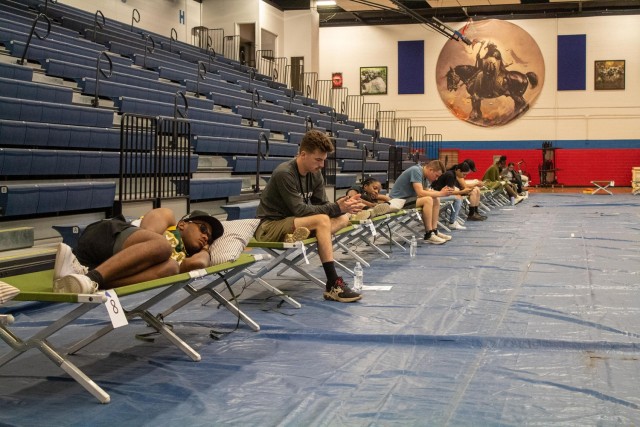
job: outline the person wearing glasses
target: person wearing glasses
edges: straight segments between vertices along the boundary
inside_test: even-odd
[[[92,293],[100,289],[108,289],[155,279],[210,266],[209,246],[224,233],[222,223],[205,211],[195,210],[177,221],[172,209],[158,208],[150,211],[143,216],[138,226],[126,221],[123,215],[89,224],[79,237],[77,247],[73,250],[67,245],[61,243],[58,248],[54,268],[53,292],[76,293]]]

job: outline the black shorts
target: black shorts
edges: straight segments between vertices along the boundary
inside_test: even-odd
[[[132,228],[138,228],[126,221],[123,216],[119,216],[112,218],[99,221],[88,225],[78,239],[78,243],[74,253],[81,264],[91,269],[93,269],[111,257],[114,253],[114,246],[119,234],[125,230]]]
[[[405,204],[404,202],[403,208],[414,208],[416,207],[417,197],[410,197],[405,199]]]

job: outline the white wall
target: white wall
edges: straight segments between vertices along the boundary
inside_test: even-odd
[[[192,0],[127,0],[126,4],[120,0],[62,0],[58,2],[92,13],[100,10],[107,19],[113,19],[131,25],[133,9],[137,9],[140,14],[140,22],[133,25],[151,32],[170,37],[171,33],[171,28],[175,28],[179,41],[191,43],[191,28],[201,25],[201,4]],[[180,10],[184,11],[184,23],[180,22]]]
[[[429,132],[443,134],[446,140],[476,141],[487,140],[640,139],[640,102],[638,41],[640,34],[640,16],[621,16],[510,21],[525,30],[535,39],[543,54],[545,63],[545,77],[544,88],[532,107],[524,116],[500,127],[482,128],[454,118],[441,100],[436,87],[435,68],[440,51],[448,39],[421,25],[320,28],[320,55],[319,79],[330,79],[332,72],[343,72],[344,84],[352,95],[359,95],[359,66],[387,66],[389,75],[388,84],[389,95],[367,96],[367,102],[380,102],[382,110],[395,110],[398,117],[411,118],[413,126],[426,125]],[[557,35],[587,34],[587,75],[585,91],[557,91]],[[425,40],[425,95],[397,95],[397,41]],[[603,59],[626,59],[626,91],[593,91],[593,61]],[[461,24],[451,24],[453,29]]]
[[[214,29],[223,28],[225,35],[239,35],[236,29],[236,24],[240,24],[255,23],[259,22],[259,13],[257,0],[205,0],[203,4],[202,25],[209,28]]]
[[[319,15],[314,8],[309,10],[289,11],[285,13],[285,41],[284,39],[285,51],[284,55],[288,58],[295,57],[305,57],[305,72],[317,72],[319,68]]]

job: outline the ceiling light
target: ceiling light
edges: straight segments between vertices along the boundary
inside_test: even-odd
[[[318,7],[327,6],[336,6],[336,1],[334,0],[317,0],[316,2],[316,6]]]

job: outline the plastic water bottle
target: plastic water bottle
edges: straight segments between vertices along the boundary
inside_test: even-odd
[[[414,258],[416,256],[417,250],[417,241],[415,235],[412,235],[410,243],[409,254],[411,258]]]
[[[355,291],[361,291],[363,286],[363,270],[361,265],[358,261],[354,269],[354,283],[353,287]]]

